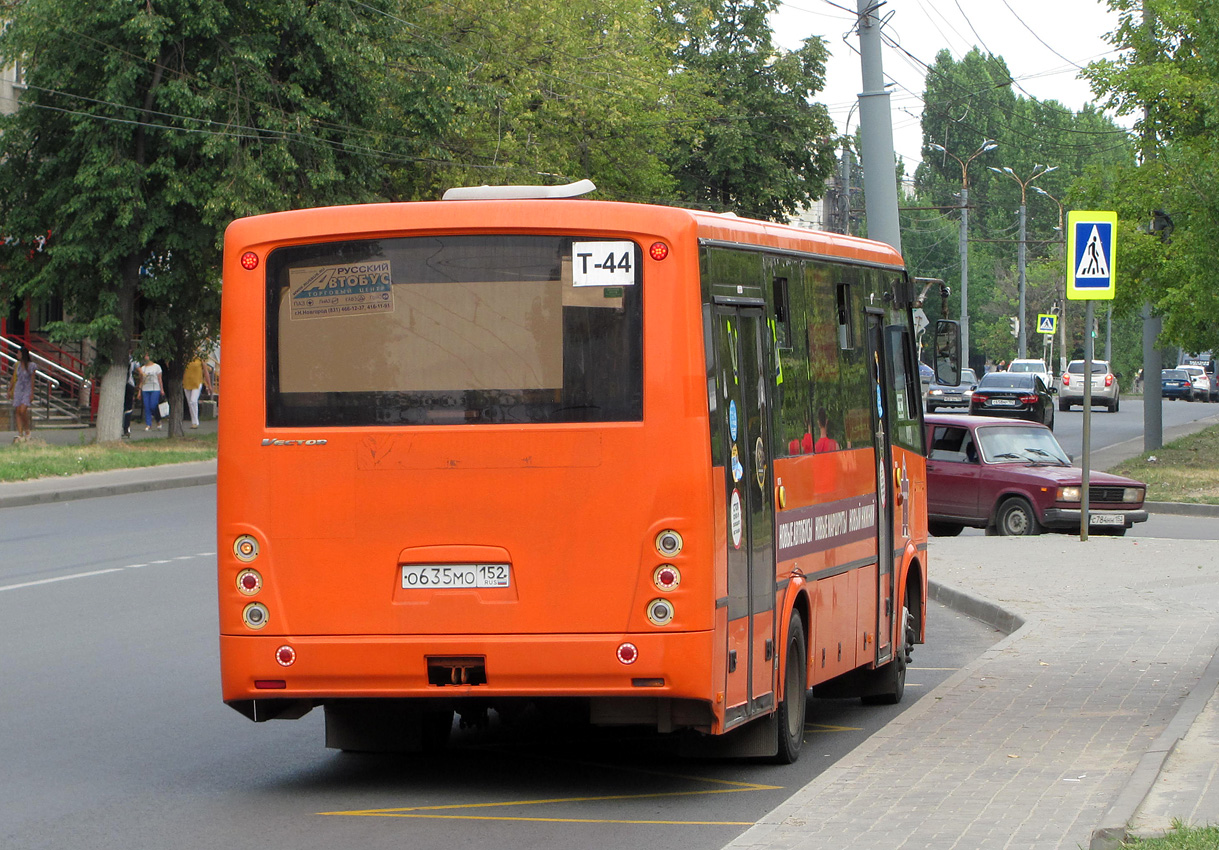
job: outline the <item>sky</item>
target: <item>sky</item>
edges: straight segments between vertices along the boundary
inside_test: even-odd
[[[920,123],[926,66],[932,64],[938,52],[946,47],[957,61],[975,47],[1003,58],[1019,86],[1013,89],[1018,96],[1053,99],[1076,111],[1093,100],[1087,81],[1078,79],[1079,67],[1117,54],[1103,36],[1117,28],[1117,16],[1100,0],[886,0],[879,14],[889,17],[882,32],[903,49],[884,44],[881,64],[890,86],[895,151],[906,161],[906,173],[911,175],[918,162],[922,142]],[[850,112],[862,85],[857,35],[852,32],[857,0],[797,0],[785,3],[771,18],[778,46],[793,50],[810,34],[826,38],[831,55],[827,65],[827,84],[817,99],[827,106],[840,132],[855,131],[859,111]],[[1120,125],[1129,126],[1129,119],[1114,117]]]

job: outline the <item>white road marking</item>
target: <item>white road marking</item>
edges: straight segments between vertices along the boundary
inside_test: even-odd
[[[123,567],[110,568],[26,582],[4,586],[0,586],[0,592],[15,590],[65,581],[90,577],[123,571],[131,569],[138,569],[152,565],[161,565],[198,558],[215,556],[216,552],[206,552],[194,555],[180,556],[170,560],[162,560],[145,563],[130,564]]]

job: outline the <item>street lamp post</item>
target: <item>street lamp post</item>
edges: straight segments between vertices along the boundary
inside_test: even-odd
[[[961,271],[961,307],[960,312],[961,334],[961,346],[966,366],[969,361],[969,350],[968,270],[968,167],[971,161],[981,154],[992,150],[998,147],[998,143],[991,139],[985,139],[980,147],[964,160],[958,157],[939,144],[931,143],[929,147],[954,159],[961,167],[962,179],[960,214],[959,248]]]
[[[1026,196],[1027,190],[1034,180],[1057,169],[1057,166],[1047,166],[1036,164],[1032,175],[1026,180],[1021,180],[1010,167],[990,168],[994,172],[1008,175],[1021,186],[1021,201],[1019,211],[1019,238],[1018,269],[1019,313],[1018,358],[1023,359],[1027,356],[1026,293]]]
[[[1065,288],[1066,284],[1065,273],[1064,275],[1064,287],[1059,315],[1059,350],[1060,370],[1065,371],[1068,360],[1068,352],[1066,348],[1066,313],[1067,301]],[[1057,231],[1061,241],[1060,255],[1065,256],[1065,233],[1064,229],[1065,209],[1061,201],[1042,188],[1034,186],[1032,190],[1048,198],[1058,206],[1059,214]]]

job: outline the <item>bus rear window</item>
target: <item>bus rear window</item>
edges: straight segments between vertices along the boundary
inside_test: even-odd
[[[276,427],[639,421],[642,417],[642,307],[641,250],[632,242],[582,237],[489,235],[391,238],[288,247],[274,250],[267,260],[267,426]]]

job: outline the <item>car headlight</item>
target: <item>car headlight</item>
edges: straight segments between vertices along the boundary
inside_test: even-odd
[[[1076,485],[1074,486],[1059,487],[1057,493],[1057,501],[1066,502],[1081,502],[1081,486]]]
[[[1144,496],[1144,492],[1143,488],[1134,487],[1124,488],[1123,495],[1123,502],[1128,503],[1137,504],[1142,503]]]
[[[939,389],[933,389],[930,389],[928,394],[933,396],[938,395],[943,395],[943,390]]]

